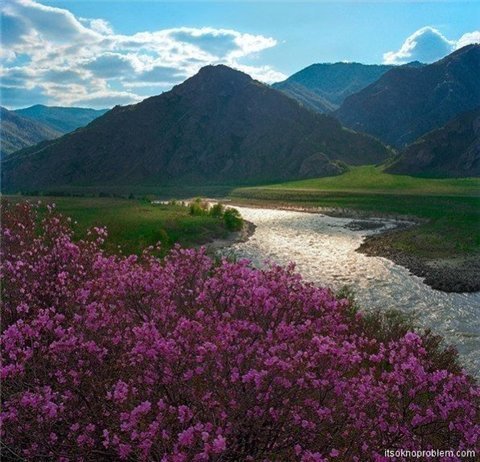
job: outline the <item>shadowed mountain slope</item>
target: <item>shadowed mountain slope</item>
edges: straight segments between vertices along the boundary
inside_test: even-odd
[[[315,93],[299,83],[291,82],[285,83],[272,85],[272,87],[280,91],[286,95],[298,101],[302,105],[311,110],[324,114],[329,113],[335,110],[338,107],[323,97]]]
[[[427,176],[450,177],[459,177],[480,176],[480,108],[457,117],[441,128],[430,132],[406,148],[399,159],[389,167],[388,171],[392,173]]]
[[[412,142],[429,131],[442,126],[457,115],[480,106],[480,45],[469,45],[432,64],[420,67],[402,66],[390,70],[377,81],[356,94],[349,96],[335,114],[344,124],[352,129],[368,133],[393,146],[402,147]]]
[[[221,65],[204,67],[198,74],[164,94],[149,98],[138,104],[122,107],[116,107],[87,126],[56,140],[23,150],[4,159],[2,172],[4,189],[12,191],[57,188],[69,185],[125,185],[224,184],[257,183],[338,174],[344,169],[334,161],[341,161],[356,165],[381,162],[390,155],[390,151],[373,138],[344,129],[336,119],[307,110],[290,98],[252,79],[244,73]]]

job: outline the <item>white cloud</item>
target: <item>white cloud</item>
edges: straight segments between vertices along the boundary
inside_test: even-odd
[[[113,29],[110,24],[106,21],[102,19],[97,19],[79,18],[80,21],[87,24],[90,28],[91,29],[101,34],[114,34]]]
[[[456,49],[460,48],[468,44],[480,42],[480,31],[476,31],[464,34],[461,38],[456,41],[447,38],[437,29],[430,26],[426,26],[418,30],[408,37],[402,45],[399,50],[384,53],[383,58],[385,64],[403,64],[414,61],[429,63],[439,60]]]
[[[205,65],[222,63],[243,70],[259,80],[269,83],[285,79],[284,75],[269,66],[245,66],[241,59],[250,58],[277,44],[274,38],[243,33],[232,29],[198,28],[185,27],[141,32],[130,35],[117,34],[109,23],[99,18],[78,18],[67,10],[43,5],[33,0],[8,0],[0,6],[2,17],[2,43],[7,46],[0,52],[0,74],[2,86],[2,95],[8,95],[8,100],[2,103],[13,107],[25,104],[26,97],[19,97],[24,89],[32,97],[31,104],[47,99],[48,104],[70,105],[79,103],[101,106],[134,102],[149,94],[157,94],[159,88],[166,89],[192,75]]]
[[[238,65],[232,64],[232,67],[243,72],[249,74],[253,78],[257,80],[269,82],[279,82],[285,80],[286,77],[283,73],[276,71],[268,66],[256,66]]]
[[[14,18],[28,29],[28,35],[41,36],[42,39],[60,43],[69,40],[82,39],[82,41],[95,41],[99,39],[99,34],[93,30],[84,26],[70,11],[59,8],[43,5],[32,0],[12,0],[7,2],[3,8],[4,14]]]
[[[460,38],[456,43],[456,48],[458,49],[470,44],[476,43],[480,43],[480,31],[472,31],[474,32],[467,33],[463,35]]]

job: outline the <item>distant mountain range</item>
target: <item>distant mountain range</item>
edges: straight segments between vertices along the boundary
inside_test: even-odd
[[[343,128],[333,117],[318,114],[306,109],[282,93],[254,80],[244,73],[220,65],[204,67],[198,74],[164,94],[149,98],[138,104],[122,107],[116,107],[85,127],[52,141],[13,154],[4,159],[2,171],[4,189],[11,191],[56,188],[71,185],[148,185],[230,183],[258,183],[332,175],[342,172],[344,168],[340,162],[356,165],[382,162],[392,153],[375,139]]]
[[[104,114],[108,109],[96,110],[87,108],[65,107],[52,107],[41,105],[35,105],[27,108],[9,111],[5,108],[1,107],[1,146],[0,153],[1,157],[26,147],[34,145],[45,140],[50,140],[61,136],[78,128],[86,125],[96,118]]]
[[[30,118],[46,125],[63,134],[68,133],[76,129],[87,125],[92,121],[105,113],[108,109],[97,110],[88,108],[68,107],[58,107],[39,105],[36,105],[22,109],[14,110],[15,113],[21,116]]]
[[[480,45],[469,45],[454,52],[443,59],[432,64],[419,67],[402,66],[391,69],[370,85],[357,93],[347,97],[341,106],[334,114],[346,126],[359,131],[368,133],[397,148],[402,148],[432,130],[442,126],[461,113],[472,110],[480,105]]]
[[[395,66],[385,65],[366,65],[358,63],[341,63],[331,63],[313,64],[289,77],[285,81],[273,84],[272,87],[281,91],[297,100],[305,106],[322,113],[330,112],[338,108],[348,96],[358,92],[377,80]]]
[[[34,120],[20,116],[14,112],[8,110],[0,106],[0,154],[1,158],[10,153],[38,143],[45,140],[49,140],[58,137],[63,134],[51,127]]]
[[[405,149],[398,160],[386,170],[392,173],[446,177],[451,176],[457,177],[480,176],[480,108],[460,115],[441,128],[430,132]]]

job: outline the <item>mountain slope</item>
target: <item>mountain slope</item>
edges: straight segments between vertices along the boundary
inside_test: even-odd
[[[356,165],[383,161],[391,154],[382,144],[368,136],[344,129],[334,118],[313,113],[279,92],[252,79],[246,74],[221,65],[204,67],[198,74],[164,94],[149,98],[135,105],[115,108],[88,125],[55,141],[27,149],[7,158],[3,163],[3,187],[8,190],[57,188],[68,185],[115,185],[224,184],[262,182],[336,174],[344,170],[332,161],[339,160]]]
[[[40,105],[35,105],[27,108],[12,111],[19,115],[32,119],[47,125],[63,134],[70,132],[80,127],[86,126],[92,121],[107,112],[107,109],[97,110],[88,108],[66,107],[55,107]]]
[[[388,168],[388,172],[413,175],[449,177],[459,177],[480,176],[480,108],[460,115],[441,128],[427,134],[406,148],[399,159]]]
[[[366,65],[358,63],[326,63],[322,64],[314,64],[294,74],[284,81],[271,85],[275,88],[296,99],[307,107],[322,113],[331,111],[339,107],[346,97],[361,90],[378,79],[393,66],[385,65]]]
[[[323,97],[317,94],[300,84],[296,83],[286,83],[288,84],[278,86],[274,83],[273,88],[279,90],[286,95],[296,100],[305,107],[320,113],[329,113],[336,109],[335,105]]]
[[[0,158],[10,153],[26,147],[39,143],[40,141],[52,139],[61,136],[61,133],[43,124],[18,115],[13,112],[6,109],[0,106],[0,138],[1,142],[0,149]]]
[[[403,147],[433,129],[440,127],[459,114],[473,109],[480,105],[480,45],[468,45],[435,63],[420,67],[404,66],[392,69],[385,74],[377,81],[361,91],[347,98],[335,114],[345,125],[359,131],[369,133],[394,146]]]

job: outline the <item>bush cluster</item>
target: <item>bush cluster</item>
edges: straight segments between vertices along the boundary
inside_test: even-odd
[[[243,220],[239,211],[236,209],[230,207],[226,207],[222,204],[218,203],[211,205],[207,202],[199,198],[198,198],[189,204],[189,213],[192,215],[209,215],[213,217],[223,219],[224,224],[226,229],[230,231],[238,231],[242,229],[243,225]]]
[[[51,210],[40,221],[34,207],[24,204],[3,209],[1,277],[2,281],[2,441],[5,460],[108,461],[150,461],[175,462],[198,461],[382,461],[385,449],[479,449],[479,389],[465,373],[448,365],[447,356],[427,334],[405,332],[398,336],[377,336],[347,299],[337,299],[331,291],[303,282],[292,266],[255,269],[246,261],[214,263],[202,250],[175,249],[162,261],[146,253],[141,257],[106,256],[100,249],[107,230],[94,227],[86,240],[74,241],[68,221]]]

